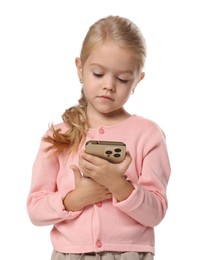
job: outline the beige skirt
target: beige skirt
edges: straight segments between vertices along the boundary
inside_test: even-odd
[[[145,253],[129,252],[107,252],[93,253],[73,254],[67,254],[58,252],[54,250],[52,254],[51,260],[96,260],[153,260],[154,258],[153,254],[149,253]]]

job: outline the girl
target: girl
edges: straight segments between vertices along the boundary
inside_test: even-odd
[[[152,260],[155,252],[154,243],[154,227],[160,223],[164,217],[167,209],[166,189],[170,174],[170,167],[164,134],[157,124],[138,115],[131,115],[124,109],[124,105],[139,83],[144,77],[143,69],[146,56],[146,48],[143,36],[138,27],[128,19],[117,16],[108,16],[98,21],[91,26],[84,40],[79,58],[75,60],[79,80],[82,85],[82,94],[79,104],[68,109],[63,115],[63,123],[52,125],[43,137],[33,168],[32,182],[27,202],[27,210],[32,223],[39,226],[46,225],[53,225],[51,232],[51,240],[54,248],[51,260],[99,259],[106,260],[113,259]],[[119,163],[112,163],[105,159],[85,153],[85,143],[91,139],[96,140],[121,141],[125,143],[128,150],[124,160]]]

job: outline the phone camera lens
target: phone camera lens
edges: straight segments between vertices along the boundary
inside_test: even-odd
[[[117,153],[113,155],[115,156],[113,157],[119,158],[121,155]]]
[[[104,152],[108,155],[112,154],[112,151],[110,150],[108,150]]]
[[[120,148],[116,148],[114,151],[117,153],[120,153],[121,151],[121,149]]]

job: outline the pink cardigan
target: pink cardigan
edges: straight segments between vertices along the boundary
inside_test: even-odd
[[[133,160],[126,173],[129,181],[131,181],[135,188],[131,195],[125,201],[117,202],[115,198],[87,207],[82,210],[74,212],[70,212],[66,211],[63,205],[63,199],[68,192],[74,189],[74,175],[70,167],[71,164],[76,164],[78,160],[78,156],[61,155],[48,158],[46,153],[42,149],[49,144],[42,142],[33,166],[33,171],[31,187],[27,201],[27,208],[29,216],[33,224],[38,226],[53,225],[51,232],[51,240],[55,250],[66,253],[75,253],[109,251],[122,251],[155,252],[154,243],[154,227],[160,223],[164,217],[167,209],[166,189],[170,174],[170,165],[165,140],[164,134],[157,124],[150,120],[134,115],[133,115],[124,121],[118,124],[111,126],[102,126],[97,129],[89,129],[88,134],[86,139],[110,140],[121,141],[125,143],[132,156]],[[63,131],[67,130],[63,122],[55,127],[59,127]]]

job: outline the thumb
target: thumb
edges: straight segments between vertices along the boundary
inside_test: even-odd
[[[75,184],[76,184],[80,181],[82,177],[81,173],[79,169],[76,165],[72,165],[69,167],[73,170],[75,178]]]
[[[127,151],[126,154],[126,156],[123,162],[122,163],[125,170],[126,171],[127,170],[129,166],[132,161],[132,159],[131,155],[129,151]]]
[[[130,163],[129,164],[131,163],[132,159],[131,155],[129,151],[127,151],[126,154],[126,158],[124,159],[128,160],[126,161]]]

